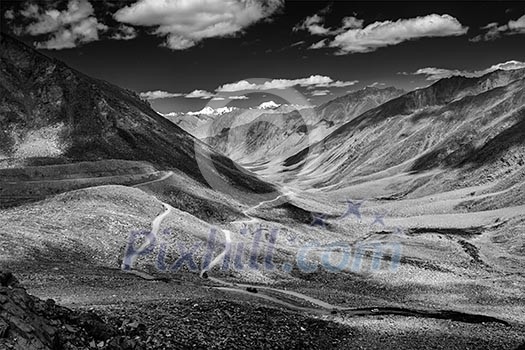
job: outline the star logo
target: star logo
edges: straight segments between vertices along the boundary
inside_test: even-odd
[[[374,220],[371,225],[373,225],[377,224],[381,226],[385,226],[384,220],[385,216],[385,214],[376,213],[374,216]]]
[[[327,214],[317,213],[311,213],[312,219],[311,226],[316,226],[316,225],[320,226],[324,228],[326,227],[326,222],[325,222]]]
[[[240,230],[240,234],[242,235],[246,235],[249,231],[247,226],[246,223],[244,223],[242,228]]]
[[[339,219],[343,219],[349,216],[354,216],[360,220],[361,220],[361,214],[360,209],[363,203],[364,202],[354,202],[350,200],[346,200],[347,205],[347,209],[345,213]]]

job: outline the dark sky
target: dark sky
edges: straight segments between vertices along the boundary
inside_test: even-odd
[[[134,2],[111,3],[106,1],[91,1],[95,17],[110,28],[99,34],[99,40],[79,44],[75,47],[58,50],[41,50],[47,55],[54,57],[87,74],[138,92],[157,90],[178,93],[188,93],[197,89],[213,92],[218,86],[249,78],[288,79],[306,78],[312,75],[320,75],[343,81],[360,81],[354,85],[338,88],[323,89],[331,91],[325,96],[310,96],[311,90],[299,88],[315,104],[374,83],[378,86],[392,85],[406,89],[411,89],[432,83],[423,75],[398,74],[402,72],[414,72],[420,68],[431,67],[470,71],[482,71],[493,65],[513,60],[525,61],[525,32],[500,30],[502,34],[492,40],[469,41],[474,37],[488,32],[479,28],[495,22],[504,25],[525,15],[525,2],[476,1],[404,1],[288,1],[267,19],[259,21],[232,36],[203,39],[185,50],[173,50],[161,46],[166,37],[152,34],[156,27],[133,25],[137,32],[137,37],[131,40],[111,40],[106,36],[119,24],[111,17],[115,11]],[[374,22],[394,21],[436,14],[452,16],[469,29],[463,36],[425,37],[378,48],[372,52],[337,55],[335,48],[311,49],[307,47],[327,37],[314,35],[305,30],[293,31],[294,26],[317,13],[322,13],[324,27],[337,29],[344,17],[353,16],[363,20],[363,28]],[[17,34],[20,39],[29,44],[45,39],[48,34],[32,36],[22,30],[17,32],[15,28],[22,28],[31,21],[18,15],[29,3],[21,1],[13,2],[1,1],[2,30]],[[196,110],[205,106],[210,100],[177,97],[153,100],[152,105],[162,112]],[[52,5],[40,3],[40,11],[53,7],[63,11],[66,1]],[[260,103],[260,99],[235,101],[245,105]],[[6,20],[5,11],[16,14],[13,19]]]

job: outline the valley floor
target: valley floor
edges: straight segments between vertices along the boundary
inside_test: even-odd
[[[29,274],[19,273],[22,281],[32,294],[44,298],[52,297],[59,304],[75,309],[92,310],[105,317],[134,321],[144,325],[146,329],[139,335],[149,349],[210,348],[312,349],[316,348],[357,349],[399,348],[408,349],[515,349],[525,341],[525,324],[517,322],[504,323],[488,321],[476,323],[422,316],[383,314],[373,309],[362,315],[353,315],[349,312],[323,313],[297,311],[256,297],[254,293],[233,293],[212,288],[218,284],[200,278],[195,274],[183,274],[171,275],[169,281],[148,281],[118,270],[99,267],[74,267],[69,264],[53,264],[48,266],[43,266]],[[352,292],[344,292],[352,283],[352,278],[330,280],[330,275],[314,274],[307,283],[280,283],[273,287],[285,290],[309,292],[317,288],[324,300],[334,303],[336,298],[343,305],[366,306],[374,303],[365,300],[361,303]],[[293,305],[320,310],[314,305],[291,297],[286,301]],[[374,295],[374,283],[360,281],[359,286]],[[277,300],[284,300],[281,294]],[[332,293],[337,297],[331,298]]]
[[[197,217],[202,214],[197,208],[191,214],[171,206],[170,197],[164,194],[162,203],[156,194],[178,187],[181,180],[171,172],[133,188],[122,186],[101,186],[69,192],[45,200],[0,211],[6,234],[0,242],[2,265],[15,273],[30,293],[43,299],[52,298],[60,305],[79,310],[92,310],[105,317],[132,320],[145,326],[137,334],[149,349],[194,348],[370,349],[387,348],[422,349],[514,349],[525,342],[525,284],[522,228],[524,208],[518,207],[481,212],[457,211],[457,205],[470,196],[472,188],[427,198],[393,201],[385,200],[353,201],[360,204],[358,212],[352,209],[341,194],[297,193],[290,189],[277,198],[232,211],[231,218],[222,218],[211,224]],[[146,272],[128,273],[119,269],[130,230],[150,229],[153,221],[154,231],[171,228],[171,234],[163,237],[169,245],[166,261],[175,261],[181,244],[188,249],[195,243],[200,243],[198,265],[211,226],[218,231],[218,244],[213,251],[215,258],[224,250],[228,236],[236,247],[253,243],[258,228],[263,235],[262,245],[267,252],[275,231],[274,271],[221,270],[219,265],[208,271],[209,278],[201,278],[198,272],[184,268],[170,274],[156,271],[157,245],[154,254],[137,258],[137,269]],[[325,267],[336,266],[347,258],[351,259],[336,274]],[[318,266],[314,272],[300,271],[304,262]],[[203,189],[194,186],[193,196],[209,196]],[[368,249],[375,244],[389,248],[380,252]],[[247,264],[249,257],[247,251],[240,259]],[[264,256],[257,256],[259,263],[265,263]],[[401,247],[399,255],[391,247]],[[360,254],[357,249],[361,244],[365,248]]]

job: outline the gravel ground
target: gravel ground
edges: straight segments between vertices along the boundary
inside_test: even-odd
[[[21,283],[29,288],[29,292],[45,299],[53,296],[57,302],[79,312],[93,312],[119,332],[128,336],[134,343],[135,348],[154,349],[308,349],[376,349],[391,348],[414,349],[515,349],[525,341],[525,325],[516,324],[504,325],[493,323],[474,324],[455,321],[390,315],[352,317],[343,313],[321,316],[284,309],[270,302],[246,295],[215,290],[208,281],[203,281],[193,274],[178,274],[168,283],[160,281],[149,281],[115,270],[95,267],[82,271],[72,266],[61,265],[53,267],[43,266],[35,273],[21,273]],[[332,293],[328,282],[330,274],[323,275],[321,280],[327,283],[324,287],[315,284],[320,290],[318,297]],[[110,349],[110,344],[99,341],[95,346]],[[297,285],[290,285],[277,288],[296,289]],[[308,283],[318,279],[313,275]],[[333,286],[341,287],[339,281]],[[337,302],[328,297],[329,302]]]

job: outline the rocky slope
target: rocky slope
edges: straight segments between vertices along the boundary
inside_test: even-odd
[[[0,348],[5,349],[35,350],[58,349],[125,349],[129,350],[146,348],[144,341],[136,336],[144,332],[144,325],[128,321],[114,319],[110,322],[106,322],[96,314],[75,311],[59,306],[51,299],[45,301],[28,294],[10,272],[0,271],[0,338]]]
[[[305,151],[287,159],[285,163],[289,168],[303,166],[296,174],[306,184],[316,187],[321,187],[336,184],[340,187],[365,181],[391,178],[386,193],[435,193],[469,185],[492,184],[494,180],[509,179],[502,190],[523,182],[523,168],[525,161],[524,125],[525,121],[525,70],[497,71],[479,78],[455,77],[441,80],[429,87],[411,92],[364,113],[342,126],[310,149],[310,157],[306,160]]]
[[[205,184],[206,182],[196,159],[198,154],[207,159],[208,173],[221,173],[221,178],[239,188],[254,192],[270,192],[272,187],[256,178],[253,174],[238,168],[227,158],[212,151],[206,146],[153,110],[133,92],[115,86],[103,81],[91,78],[57,61],[39,53],[7,35],[2,34],[0,38],[0,120],[2,127],[0,134],[0,159],[14,159],[18,160],[43,158],[52,164],[53,160],[88,161],[104,159],[121,159],[147,161],[159,168],[176,169]]]

